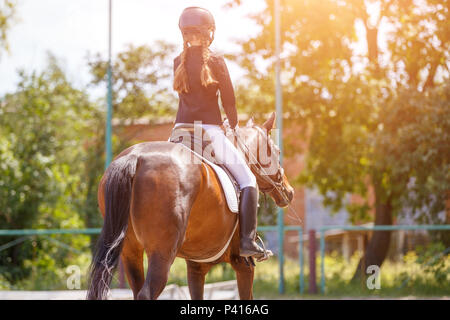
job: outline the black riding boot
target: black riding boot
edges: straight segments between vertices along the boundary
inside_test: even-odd
[[[246,187],[241,190],[240,197],[239,213],[240,233],[240,256],[246,257],[253,256],[257,258],[263,257],[265,255],[265,251],[255,242],[256,237],[257,217],[258,193],[257,189],[253,187]]]

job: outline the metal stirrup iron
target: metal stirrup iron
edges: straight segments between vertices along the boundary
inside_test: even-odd
[[[263,241],[259,235],[257,233],[256,240],[259,240],[257,241],[261,242],[264,253],[265,254],[261,257],[257,257],[257,262],[265,261],[266,260],[270,257],[273,256],[273,252],[271,250],[267,250]]]

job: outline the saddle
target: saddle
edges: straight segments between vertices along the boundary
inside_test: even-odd
[[[222,188],[228,207],[232,213],[239,213],[239,201],[240,189],[238,183],[226,166],[215,159],[214,151],[207,149],[211,143],[211,139],[205,130],[200,126],[196,126],[193,124],[183,124],[176,127],[172,131],[169,141],[175,143],[179,143],[188,149],[205,164],[211,167],[216,174]]]

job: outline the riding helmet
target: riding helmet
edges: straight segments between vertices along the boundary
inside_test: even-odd
[[[213,17],[211,13],[207,10],[203,8],[199,7],[189,7],[184,9],[180,17],[179,22],[179,26],[184,38],[187,33],[193,32],[197,32],[203,33],[209,36],[212,43],[214,36],[215,26],[215,22]]]

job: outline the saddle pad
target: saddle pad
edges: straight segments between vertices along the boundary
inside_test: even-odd
[[[213,163],[192,150],[183,144],[179,144],[185,148],[190,151],[211,167],[216,174],[218,178],[224,194],[226,199],[227,204],[230,211],[234,213],[238,213],[239,211],[238,196],[237,196],[235,187],[233,183],[227,173],[219,166]]]

